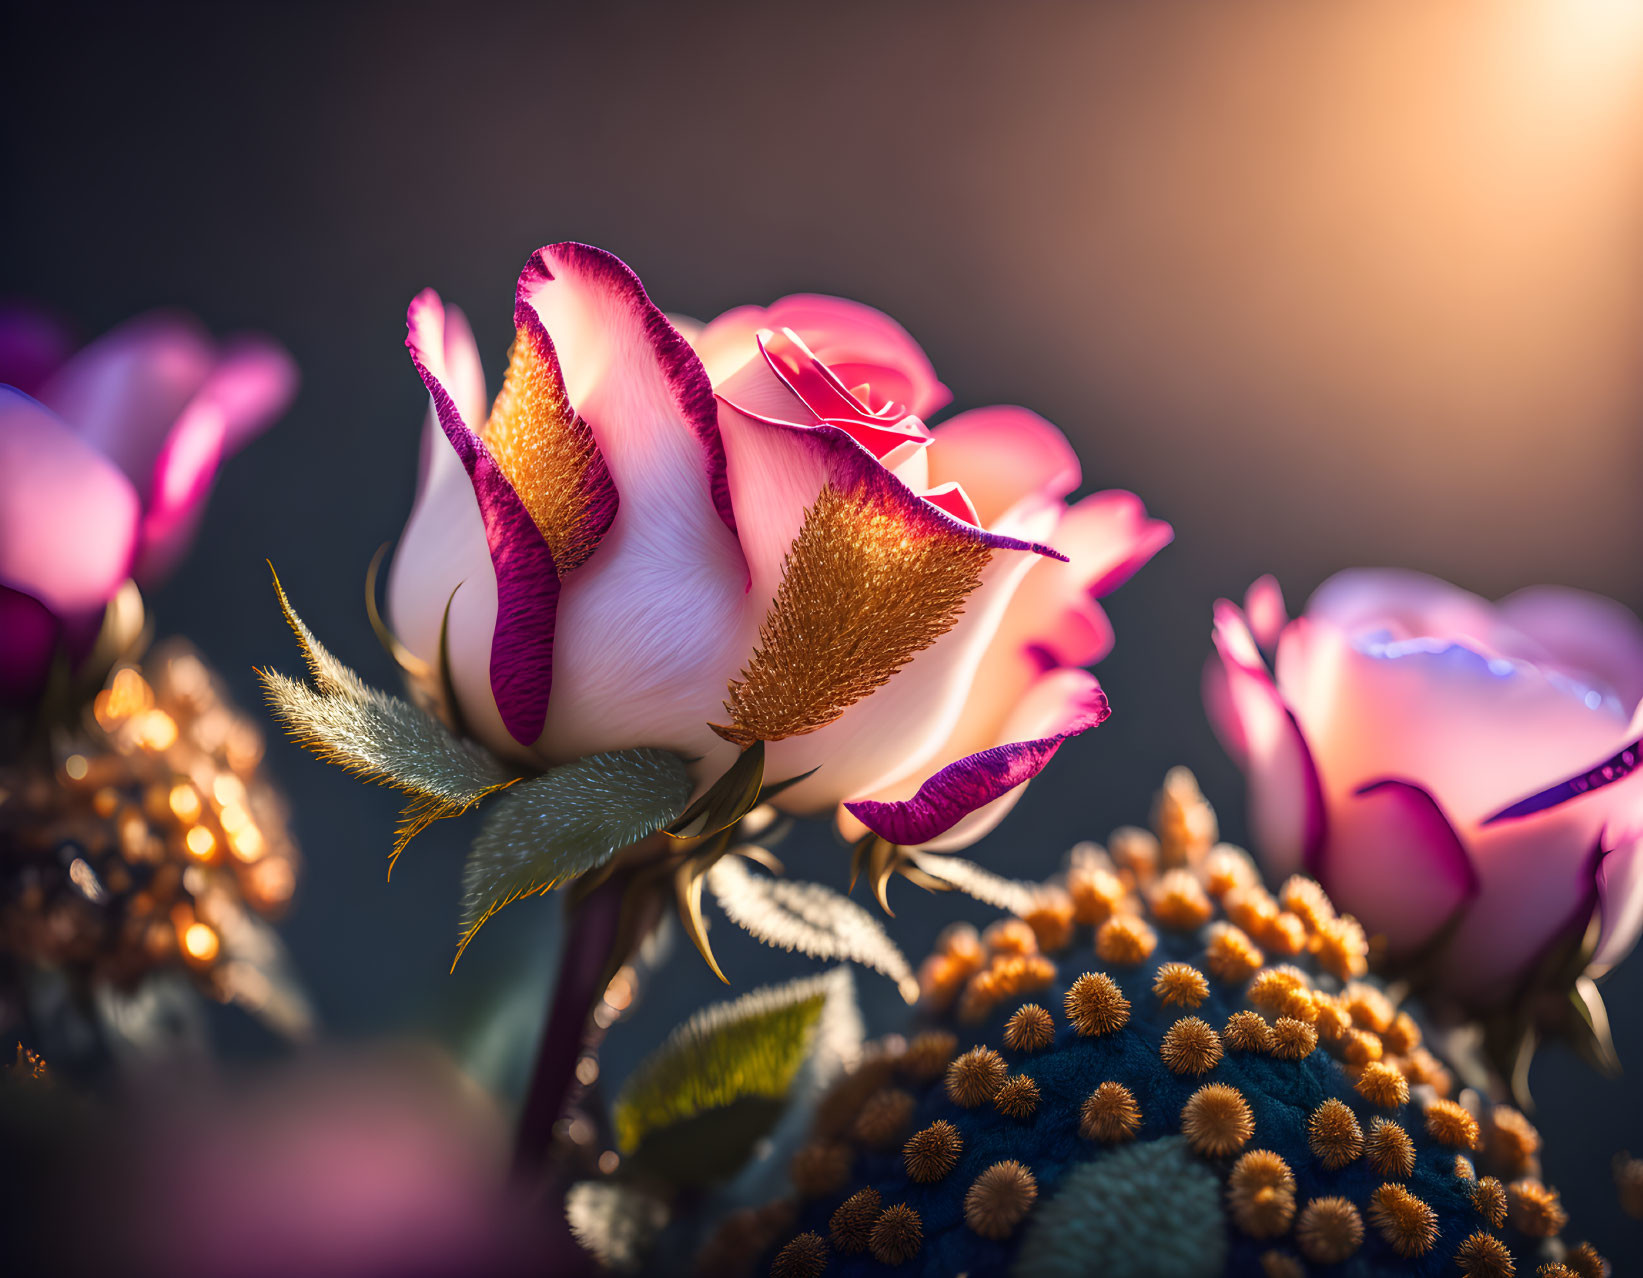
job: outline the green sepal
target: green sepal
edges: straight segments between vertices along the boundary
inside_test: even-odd
[[[765,757],[764,741],[756,741],[741,752],[728,770],[693,803],[666,826],[666,834],[681,839],[706,837],[720,832],[735,824],[757,804],[762,787]]]

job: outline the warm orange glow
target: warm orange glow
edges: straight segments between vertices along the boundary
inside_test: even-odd
[[[71,754],[65,759],[63,767],[66,774],[70,779],[78,781],[84,779],[89,770],[89,764],[85,756],[78,754]]]
[[[187,848],[192,855],[203,860],[209,858],[217,846],[215,837],[209,829],[203,826],[193,826],[188,831],[185,837]]]
[[[265,841],[259,829],[255,825],[245,824],[229,830],[228,839],[230,847],[236,857],[245,862],[251,862],[257,860],[265,850]]]
[[[173,786],[169,795],[169,806],[173,814],[181,821],[191,822],[197,819],[202,809],[202,803],[199,793],[190,783],[182,782]]]
[[[295,884],[295,875],[289,862],[280,858],[272,858],[259,863],[251,873],[251,888],[258,899],[266,905],[279,905],[291,897]]]
[[[175,720],[163,710],[153,709],[143,713],[135,722],[136,737],[140,745],[150,750],[161,751],[167,749],[176,741],[178,730]]]
[[[219,949],[219,940],[215,931],[206,924],[197,922],[188,926],[181,935],[182,948],[188,957],[198,962],[209,963],[217,956]]]

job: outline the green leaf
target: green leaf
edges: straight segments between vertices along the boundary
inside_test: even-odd
[[[661,749],[642,748],[588,756],[512,786],[490,810],[468,856],[463,875],[462,932],[457,959],[481,926],[497,911],[520,898],[545,892],[569,879],[601,865],[618,850],[656,831],[679,814],[688,800],[693,785],[682,759]]]
[[[738,999],[703,1009],[681,1026],[629,1077],[611,1110],[619,1147],[645,1170],[678,1184],[704,1182],[730,1175],[779,1120],[811,1056],[847,1057],[859,1049],[860,1023],[848,969],[840,968],[812,977],[754,990]]]
[[[668,824],[667,833],[676,838],[699,838],[718,833],[735,824],[758,803],[762,784],[765,756],[764,741],[756,741],[741,752],[728,770],[684,812]]]

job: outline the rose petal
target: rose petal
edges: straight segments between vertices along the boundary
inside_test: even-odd
[[[0,583],[38,599],[61,617],[102,607],[129,574],[136,542],[139,503],[131,482],[95,449],[40,403],[9,387],[0,387]]]
[[[1269,655],[1275,652],[1282,631],[1288,620],[1281,588],[1275,576],[1268,574],[1257,579],[1249,588],[1246,594],[1244,607],[1251,631],[1263,652]]]
[[[1628,706],[1643,702],[1643,623],[1626,607],[1610,599],[1565,587],[1543,586],[1520,590],[1495,605],[1502,619],[1544,647],[1559,670],[1576,680],[1589,682],[1616,695]]]
[[[993,828],[1019,798],[1027,782],[1042,770],[1064,741],[1102,723],[1111,713],[1107,700],[1093,676],[1078,670],[1059,670],[1040,679],[1009,720],[1006,741],[948,763],[926,779],[910,799],[898,801],[864,800],[844,804],[849,812],[880,837],[903,846],[931,846],[944,851],[968,845]]]
[[[1601,916],[1601,934],[1591,962],[1595,968],[1606,969],[1620,961],[1633,949],[1643,928],[1643,834],[1631,838],[1605,855],[1599,865],[1597,882]]]
[[[1270,879],[1277,881],[1314,863],[1327,830],[1322,783],[1305,735],[1259,658],[1258,649],[1239,608],[1224,599],[1216,603],[1214,642],[1225,675],[1227,699],[1247,756],[1246,769],[1249,785],[1249,824]]]
[[[1408,953],[1431,939],[1458,908],[1476,898],[1480,883],[1466,848],[1436,801],[1424,788],[1405,781],[1387,778],[1368,783],[1332,810],[1328,836],[1310,868],[1339,907],[1354,914],[1370,934],[1383,934],[1392,953]]]
[[[37,395],[48,378],[69,356],[73,348],[73,342],[67,327],[45,311],[22,303],[0,303],[0,384],[9,385],[30,395]]]
[[[997,406],[969,411],[955,416],[934,431],[929,453],[931,483],[961,482],[985,524],[997,518],[1030,493],[1060,500],[1077,487],[1082,477],[1078,457],[1060,430],[1043,418],[1021,407]]]

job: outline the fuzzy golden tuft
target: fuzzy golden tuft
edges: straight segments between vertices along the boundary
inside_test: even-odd
[[[903,1150],[903,1162],[909,1178],[917,1183],[928,1184],[944,1178],[955,1166],[963,1148],[963,1140],[957,1128],[947,1120],[937,1120],[913,1135],[905,1144]]]
[[[1233,1013],[1229,1018],[1224,1031],[1225,1045],[1230,1049],[1248,1052],[1270,1052],[1272,1045],[1272,1028],[1258,1012],[1244,1010]]]
[[[1277,903],[1262,884],[1257,882],[1240,887],[1226,894],[1221,903],[1227,917],[1232,923],[1252,936],[1260,935],[1276,916],[1279,911]]]
[[[848,1178],[853,1156],[849,1146],[837,1141],[814,1141],[798,1149],[789,1165],[790,1178],[796,1192],[803,1198],[827,1197],[841,1189]]]
[[[1508,1197],[1505,1188],[1499,1180],[1492,1176],[1485,1176],[1476,1183],[1471,1194],[1473,1204],[1483,1218],[1496,1229],[1503,1227],[1508,1217],[1509,1211]]]
[[[1348,984],[1342,992],[1342,999],[1354,1022],[1358,1027],[1379,1034],[1390,1027],[1397,1011],[1390,999],[1378,987],[1360,982],[1353,982]]]
[[[1269,1249],[1260,1255],[1263,1278],[1306,1278],[1305,1270],[1298,1259],[1291,1254],[1275,1249]]]
[[[1486,1146],[1490,1160],[1501,1165],[1514,1176],[1532,1174],[1541,1143],[1539,1132],[1520,1111],[1508,1105],[1495,1105],[1490,1112]]]
[[[1114,1081],[1107,1081],[1099,1084],[1081,1106],[1080,1133],[1084,1138],[1111,1143],[1130,1139],[1140,1127],[1142,1116],[1133,1094],[1129,1089]]]
[[[990,1102],[1007,1076],[1007,1066],[1003,1059],[995,1050],[985,1047],[975,1047],[956,1058],[948,1067],[946,1078],[946,1089],[949,1097],[961,1107],[971,1108]]]
[[[1511,1183],[1507,1189],[1509,1217],[1514,1227],[1520,1232],[1533,1237],[1552,1237],[1559,1233],[1568,1221],[1556,1190],[1533,1178],[1523,1178]]]
[[[1214,906],[1196,877],[1189,870],[1173,869],[1164,874],[1151,894],[1151,907],[1153,916],[1162,927],[1178,931],[1192,931],[1208,922],[1214,912]]]
[[[1580,1278],[1609,1278],[1611,1270],[1609,1265],[1593,1245],[1588,1242],[1583,1242],[1568,1250],[1564,1258],[1564,1264]]]
[[[1066,890],[1055,886],[1046,886],[1037,890],[1029,907],[1022,915],[1022,919],[1033,931],[1039,950],[1053,952],[1063,949],[1070,943],[1073,935],[1074,911],[1072,899]]]
[[[1385,1241],[1401,1256],[1407,1259],[1428,1253],[1438,1238],[1437,1213],[1425,1202],[1400,1185],[1385,1182],[1371,1196],[1370,1218]]]
[[[1312,939],[1311,948],[1318,963],[1326,972],[1342,981],[1355,980],[1364,976],[1368,968],[1368,941],[1362,926],[1352,916],[1341,916],[1321,924]]]
[[[1156,934],[1146,922],[1135,916],[1117,913],[1098,928],[1095,943],[1096,954],[1104,962],[1118,966],[1127,966],[1141,963],[1151,956],[1157,944]]]
[[[981,937],[984,945],[992,955],[1030,955],[1038,952],[1037,936],[1029,924],[1019,918],[1006,918],[991,923]]]
[[[1411,1015],[1405,1011],[1399,1011],[1394,1017],[1390,1026],[1382,1032],[1380,1036],[1385,1049],[1389,1053],[1399,1056],[1407,1056],[1419,1046],[1422,1040],[1420,1028]]]
[[[1133,826],[1123,826],[1112,831],[1108,841],[1108,851],[1113,862],[1135,885],[1143,885],[1151,882],[1158,875],[1161,858],[1161,851],[1157,837],[1148,830]]]
[[[1207,892],[1218,900],[1236,889],[1258,881],[1258,873],[1246,852],[1231,845],[1223,844],[1211,849],[1202,866],[1202,881]]]
[[[1015,1051],[1036,1052],[1048,1047],[1054,1038],[1055,1029],[1053,1019],[1049,1011],[1038,1004],[1029,1003],[1022,1006],[1011,1016],[1005,1026],[1003,1034],[1005,1045]]]
[[[1231,984],[1246,981],[1260,969],[1265,957],[1244,931],[1228,923],[1212,926],[1210,939],[1206,947],[1205,962],[1210,974],[1219,981]]]
[[[1301,1211],[1295,1226],[1296,1242],[1302,1254],[1307,1260],[1320,1264],[1335,1264],[1344,1261],[1356,1252],[1363,1240],[1364,1225],[1357,1207],[1344,1197],[1327,1196],[1310,1200]]]
[[[1472,1160],[1464,1154],[1456,1154],[1452,1164],[1454,1176],[1459,1180],[1470,1183],[1476,1180],[1476,1171]]]
[[[832,1214],[829,1225],[829,1234],[833,1247],[841,1253],[858,1254],[867,1249],[872,1229],[881,1212],[881,1196],[877,1189],[867,1186],[848,1197]]]
[[[1069,1022],[1078,1034],[1088,1037],[1106,1035],[1121,1028],[1129,1021],[1130,1005],[1111,978],[1104,973],[1086,972],[1078,977],[1069,988],[1064,1000],[1065,1013]]]
[[[1196,1152],[1211,1158],[1227,1157],[1241,1149],[1255,1132],[1254,1116],[1242,1094],[1230,1085],[1215,1083],[1200,1088],[1189,1098],[1181,1112],[1181,1131]]]
[[[1312,1114],[1308,1122],[1309,1146],[1327,1169],[1335,1170],[1345,1166],[1359,1157],[1364,1147],[1363,1132],[1351,1108],[1337,1098],[1328,1098],[1322,1102]]]
[[[1203,973],[1191,965],[1183,962],[1168,962],[1159,967],[1154,977],[1153,992],[1165,1006],[1178,1006],[1194,1009],[1201,1005],[1209,994],[1208,982]]]
[[[1459,1103],[1444,1099],[1436,1099],[1426,1107],[1425,1121],[1428,1134],[1440,1144],[1469,1151],[1478,1147],[1480,1131],[1478,1121]]]
[[[1197,1017],[1186,1017],[1174,1023],[1165,1033],[1160,1049],[1160,1058],[1173,1073],[1185,1075],[1200,1075],[1212,1068],[1222,1059],[1222,1048],[1218,1034],[1207,1022]]]
[[[1031,1118],[1036,1111],[1040,1100],[1040,1089],[1031,1077],[1024,1075],[1015,1075],[1006,1079],[993,1098],[994,1107],[1002,1115],[1019,1120]]]
[[[1278,899],[1282,908],[1299,916],[1308,931],[1315,932],[1326,923],[1336,918],[1334,908],[1322,886],[1314,879],[1298,874],[1289,876],[1280,889]]]
[[[1365,1149],[1367,1159],[1378,1174],[1384,1177],[1407,1178],[1414,1170],[1416,1153],[1413,1140],[1399,1123],[1377,1117],[1373,1122],[1367,1137]]]
[[[828,1249],[826,1242],[815,1232],[807,1232],[799,1235],[786,1244],[777,1254],[770,1270],[771,1278],[818,1278],[827,1269]]]
[[[958,1040],[952,1033],[940,1030],[920,1032],[910,1041],[898,1061],[900,1071],[913,1081],[928,1082],[941,1075],[949,1066],[957,1049]]]
[[[893,1265],[904,1263],[918,1253],[923,1241],[923,1229],[921,1217],[907,1204],[896,1203],[885,1209],[871,1230],[868,1246],[875,1260],[882,1264]]]
[[[1365,1065],[1355,1085],[1357,1092],[1371,1103],[1384,1108],[1396,1108],[1406,1103],[1409,1098],[1408,1084],[1401,1071],[1395,1066],[1383,1061],[1371,1061]]]
[[[1037,1196],[1037,1183],[1031,1171],[1019,1161],[1007,1160],[992,1164],[977,1177],[966,1194],[963,1210],[966,1224],[981,1237],[998,1240],[1009,1237],[1029,1212]]]
[[[863,1106],[852,1127],[852,1135],[857,1142],[871,1149],[890,1148],[899,1141],[912,1117],[916,1105],[915,1098],[907,1091],[897,1088],[884,1088],[870,1096]]]
[[[1255,1149],[1244,1154],[1233,1167],[1228,1177],[1228,1203],[1237,1226],[1245,1233],[1256,1238],[1274,1237],[1288,1230],[1295,1214],[1295,1178],[1287,1162],[1276,1152],[1266,1149]]]
[[[1484,1231],[1477,1231],[1463,1240],[1456,1250],[1454,1259],[1465,1278],[1511,1278],[1515,1273],[1515,1265],[1509,1248],[1497,1237]]]
[[[1078,924],[1097,926],[1105,922],[1113,915],[1126,895],[1126,890],[1121,880],[1110,870],[1096,866],[1073,866],[1067,877],[1067,890],[1073,904],[1073,917]]]
[[[1272,1055],[1282,1060],[1297,1061],[1309,1056],[1316,1047],[1318,1039],[1317,1031],[1305,1021],[1289,1016],[1282,1016],[1275,1021],[1272,1028]]]

